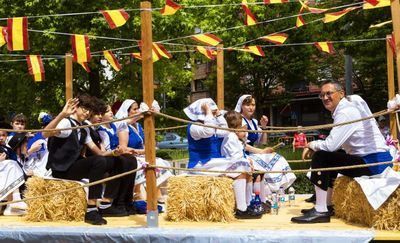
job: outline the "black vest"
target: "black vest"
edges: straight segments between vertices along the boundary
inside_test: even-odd
[[[101,137],[98,131],[93,127],[89,127],[90,136],[93,141],[98,148],[101,149],[101,141],[102,143]],[[94,156],[95,155],[90,149],[86,149],[86,154],[85,152],[86,157]],[[85,123],[83,124],[87,125],[89,124]]]
[[[48,147],[49,153],[48,160],[46,168],[55,171],[63,172],[67,171],[70,167],[80,156],[81,151],[84,145],[84,142],[86,138],[87,134],[86,129],[80,129],[81,135],[78,141],[78,134],[77,130],[72,130],[70,136],[65,138],[60,138],[55,136],[48,138]],[[71,124],[71,127],[76,127],[76,125],[72,122],[72,118],[67,118]]]

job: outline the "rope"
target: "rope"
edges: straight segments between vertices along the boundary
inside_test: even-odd
[[[304,160],[300,159],[302,160],[285,160],[289,163],[308,163],[312,161],[308,159],[309,160]],[[188,162],[189,158],[182,158],[184,159],[181,159],[170,161],[174,163]]]
[[[187,125],[182,125],[178,126],[169,127],[161,128],[155,128],[155,132],[156,131],[172,130],[179,129],[187,127]]]

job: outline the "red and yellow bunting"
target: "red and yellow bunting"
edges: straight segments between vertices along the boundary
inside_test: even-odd
[[[307,10],[312,13],[318,14],[326,12],[329,9],[324,9],[314,8],[310,7],[303,2],[304,1],[299,0],[300,5],[301,3],[302,8],[306,9]]]
[[[72,47],[73,59],[75,62],[82,63],[86,63],[90,61],[91,57],[89,39],[87,35],[72,35],[71,38]]]
[[[106,20],[110,28],[113,29],[117,28],[125,24],[129,18],[130,17],[128,13],[124,10],[122,9],[118,9],[120,10],[101,10],[101,12]]]
[[[315,42],[314,44],[319,50],[330,54],[334,54],[335,52],[333,45],[331,42]]]
[[[0,47],[7,43],[6,39],[7,33],[6,31],[7,27],[4,27],[0,26]]]
[[[113,68],[115,71],[119,72],[121,70],[121,66],[114,54],[113,55],[112,51],[106,50],[107,51],[103,51],[103,54],[106,59]]]
[[[244,23],[247,27],[248,26],[256,25],[257,21],[255,17],[249,8],[247,4],[247,0],[242,0],[241,6],[242,4],[242,9],[243,9],[245,13]]]
[[[216,50],[214,49],[208,48],[210,47],[196,46],[195,49],[200,53],[207,57],[208,59],[213,60],[214,60],[217,54]]]
[[[299,16],[297,16],[296,23],[296,28],[298,28],[304,26],[306,23],[304,19],[300,14],[302,14],[304,9],[302,6],[299,12]]]
[[[166,0],[166,4],[165,5],[160,11],[161,14],[165,16],[166,15],[172,15],[176,13],[180,8],[181,10],[181,5],[180,5],[176,3],[171,0]]]
[[[86,72],[90,73],[91,71],[87,62],[83,62],[85,63],[79,63],[84,69]]]
[[[26,17],[17,17],[15,18],[8,18],[7,23],[7,46],[9,51],[29,50],[28,24],[28,21]]]
[[[260,46],[246,46],[242,49],[240,49],[240,50],[254,54],[260,56],[264,57],[265,55],[265,54]]]
[[[326,23],[332,22],[342,17],[349,12],[354,10],[359,8],[357,7],[350,7],[337,12],[330,13],[326,13],[323,22]]]
[[[364,4],[363,3],[363,8],[364,10],[377,8],[386,7],[391,5],[391,0],[366,0]]]
[[[272,34],[265,36],[259,38],[270,42],[272,43],[277,44],[279,45],[282,44],[287,40],[288,36],[287,34],[283,33],[275,33],[277,34]]]
[[[393,34],[391,34],[391,35],[386,38],[386,39],[389,44],[389,46],[390,46],[394,56],[396,56],[396,49],[395,38]]]
[[[212,34],[200,34],[190,37],[194,40],[202,43],[207,45],[214,46],[218,45],[221,41],[222,43],[222,39]]]
[[[142,60],[141,55],[141,53],[131,53],[131,56],[136,59],[141,60]]]
[[[152,55],[152,59],[153,63],[156,62],[161,59],[161,56],[159,55],[155,52],[154,53],[154,49],[153,48]],[[131,56],[134,58],[142,61],[142,57],[141,53],[131,53]]]
[[[168,59],[172,58],[172,56],[166,49],[162,44],[158,43],[153,43],[153,52],[156,52],[158,55]]]
[[[44,81],[45,79],[45,72],[41,56],[39,55],[28,55],[26,57],[28,68],[29,74],[33,76],[35,82]]]
[[[264,4],[271,4],[286,3],[290,1],[286,0],[264,0]]]

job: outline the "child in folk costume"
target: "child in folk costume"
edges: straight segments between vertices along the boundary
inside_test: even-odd
[[[146,163],[144,155],[145,154],[144,139],[144,134],[142,126],[137,122],[144,117],[140,113],[149,109],[146,104],[142,103],[139,109],[139,104],[135,100],[127,99],[122,104],[115,116],[118,119],[125,118],[129,116],[136,116],[126,121],[128,125],[129,134],[128,147],[133,149],[132,152],[136,157],[138,161],[138,166],[145,166]],[[158,169],[156,173],[156,184],[159,188],[163,183],[167,182],[168,178],[172,176],[171,170],[163,169]],[[146,182],[144,171],[141,170],[136,173],[135,186],[135,191],[137,194],[136,199],[145,199],[141,196],[140,189],[140,185]],[[156,165],[170,167],[170,163],[167,161],[160,158],[156,158]],[[152,109],[159,110],[158,102],[154,101],[152,105]],[[160,189],[159,192],[159,201],[162,201]]]
[[[13,130],[14,130],[13,132],[9,132],[8,135],[6,142],[7,145],[8,143],[13,136],[15,135],[16,131],[24,130],[26,126],[27,122],[27,119],[25,115],[21,113],[14,115],[12,119],[11,124]]]

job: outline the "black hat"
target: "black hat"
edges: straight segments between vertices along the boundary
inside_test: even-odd
[[[16,133],[10,140],[8,143],[9,147],[13,150],[14,150],[19,147],[23,143],[26,138],[27,133]]]

